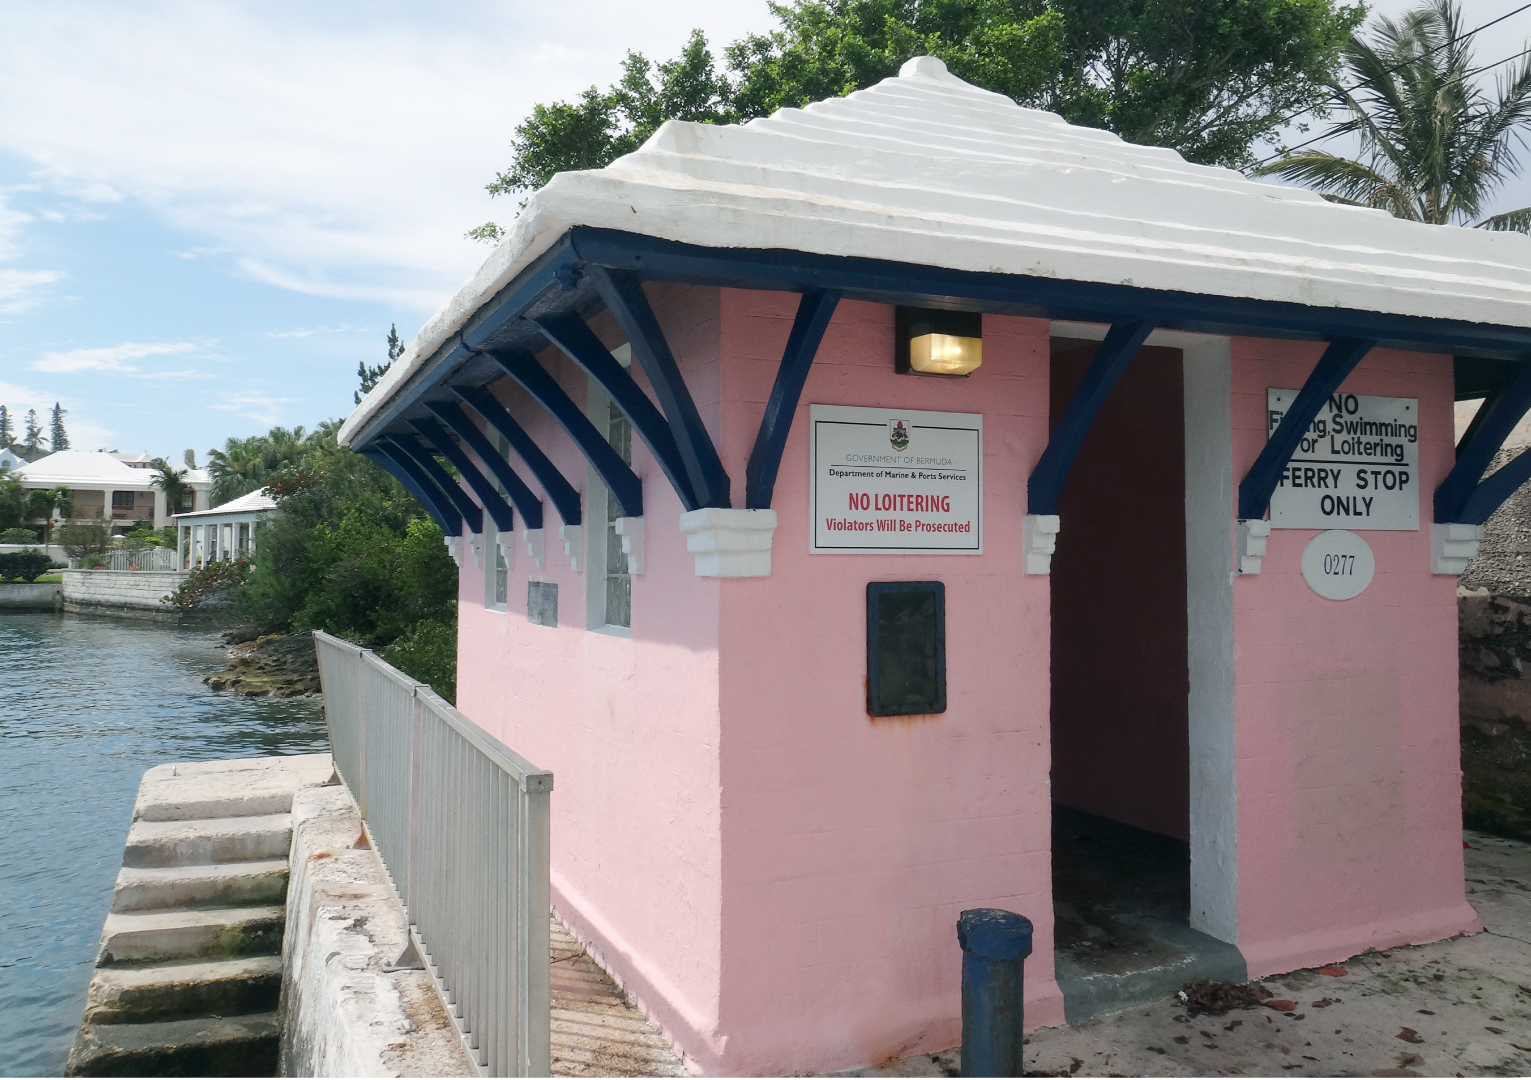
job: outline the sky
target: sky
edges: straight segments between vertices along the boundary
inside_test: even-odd
[[[461,234],[486,220],[513,217],[514,202],[489,198],[483,187],[509,160],[509,141],[533,104],[572,97],[587,85],[611,83],[628,48],[668,59],[699,26],[716,46],[773,25],[764,0],[569,0],[561,4],[476,0],[432,6],[393,0],[195,4],[8,0],[0,9],[0,401],[17,417],[62,403],[73,447],[204,457],[227,438],[345,416],[350,411],[358,363],[383,361],[390,324],[408,340],[488,253]],[[1482,63],[1516,52],[1531,36],[1530,9],[1483,34],[1478,51]],[[1463,0],[1470,27],[1509,11],[1526,0]],[[1531,182],[1516,181],[1496,208],[1531,204]],[[1402,12],[1410,0],[1380,0],[1375,11]]]

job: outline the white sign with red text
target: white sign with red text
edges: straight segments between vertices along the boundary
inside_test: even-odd
[[[982,487],[983,419],[981,415],[895,409],[810,405],[810,553],[982,554]]]

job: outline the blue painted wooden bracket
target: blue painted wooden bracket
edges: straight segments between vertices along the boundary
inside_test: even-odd
[[[1480,524],[1525,480],[1518,481],[1477,520],[1466,516],[1470,504],[1476,509],[1486,504],[1487,491],[1481,499],[1479,493],[1490,481],[1499,480],[1494,490],[1504,486],[1515,474],[1499,479],[1506,469],[1517,464],[1521,457],[1512,460],[1485,480],[1484,473],[1510,433],[1531,406],[1531,363],[1527,363],[1514,380],[1498,389],[1482,404],[1457,447],[1455,466],[1434,493],[1434,522]]]
[[[813,289],[802,295],[778,371],[746,469],[746,508],[753,509],[770,509],[780,463],[809,370],[841,295],[837,290]]]
[[[426,406],[448,425],[471,451],[478,455],[498,480],[528,528],[539,529],[543,527],[543,509],[541,500],[525,483],[461,407],[454,402],[429,402]]]
[[[413,461],[394,449],[386,439],[380,439],[359,451],[395,477],[417,500],[447,536],[460,536],[462,532],[462,516],[446,497],[420,471]]]
[[[1048,445],[1030,475],[1028,486],[1028,515],[1054,515],[1063,484],[1084,440],[1112,389],[1155,325],[1147,319],[1114,324],[1100,345],[1088,369],[1053,432]]]
[[[429,477],[458,510],[469,532],[480,535],[483,531],[483,511],[439,464],[430,451],[423,447],[416,436],[394,432],[389,435],[390,443],[416,464],[425,475]]]
[[[453,386],[453,391],[503,436],[531,470],[554,505],[565,525],[581,525],[582,517],[579,493],[566,479],[530,436],[486,388]],[[641,513],[641,487],[637,507]],[[468,436],[464,435],[471,448],[475,445]],[[464,414],[464,420],[471,426],[471,422]],[[542,527],[540,522],[533,527]]]
[[[514,536],[514,509],[456,442],[448,431],[435,421],[422,417],[410,421],[421,436],[455,467],[464,481],[471,487],[483,509],[495,523],[498,532]],[[527,500],[536,503],[535,496]]]
[[[671,426],[659,410],[583,320],[573,313],[565,315],[528,321],[600,385],[632,423],[634,429],[651,451],[687,509],[692,510],[701,506],[683,455]]]
[[[580,449],[622,506],[625,516],[642,516],[642,482],[561,387],[541,366],[531,354],[523,352],[489,353],[502,369],[548,411]]]
[[[636,358],[653,387],[681,455],[700,507],[730,507],[730,481],[710,436],[705,427],[637,276],[590,264],[585,269],[600,296],[627,337]]]
[[[1465,524],[1481,525],[1512,495],[1531,477],[1531,450],[1524,450],[1476,486],[1455,520]]]
[[[1260,519],[1265,516],[1271,497],[1294,453],[1318,413],[1360,361],[1376,345],[1373,340],[1343,338],[1331,342],[1306,381],[1292,404],[1239,486],[1238,517],[1242,520]]]

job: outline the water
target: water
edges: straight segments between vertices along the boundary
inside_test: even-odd
[[[0,1075],[60,1075],[80,1017],[140,778],[148,767],[168,762],[310,753],[328,749],[322,712],[318,700],[244,698],[208,690],[200,678],[223,667],[215,633],[133,620],[70,615],[0,613]]]

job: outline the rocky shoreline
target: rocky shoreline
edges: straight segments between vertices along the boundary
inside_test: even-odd
[[[224,670],[205,677],[203,681],[214,690],[228,690],[241,695],[285,698],[319,695],[321,689],[315,645],[310,633],[251,637],[238,630],[224,634],[227,645],[227,665]]]

